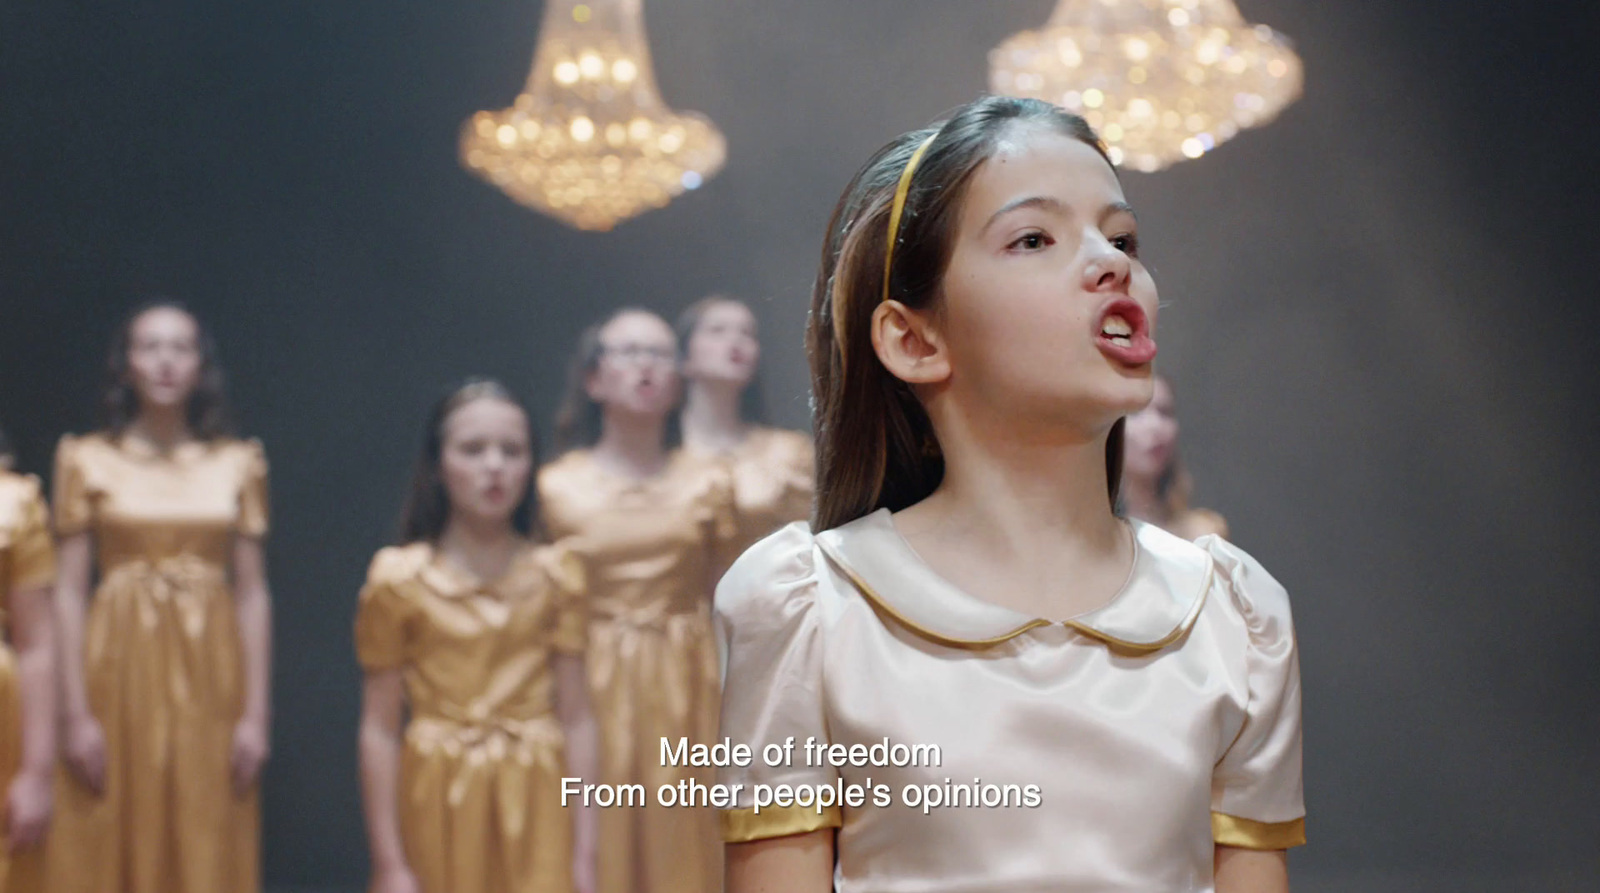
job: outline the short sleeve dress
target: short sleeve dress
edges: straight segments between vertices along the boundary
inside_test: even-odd
[[[47,849],[51,893],[213,893],[252,893],[259,888],[259,786],[240,797],[233,790],[230,765],[233,732],[242,712],[245,682],[239,623],[231,583],[232,550],[237,538],[263,538],[268,531],[267,464],[260,442],[230,439],[190,442],[164,453],[140,442],[96,434],[62,439],[57,452],[53,505],[57,532],[64,538],[87,532],[93,536],[98,583],[86,618],[83,656],[89,706],[105,736],[107,760],[104,796],[97,796],[63,768]]]
[[[10,646],[12,598],[19,593],[51,587],[55,576],[54,552],[48,515],[38,479],[0,470],[0,796],[4,796],[22,761],[22,707],[16,654]],[[43,890],[43,858],[38,850],[10,853],[0,834],[0,893],[30,893]]]
[[[717,573],[731,561],[727,550],[737,534],[731,485],[724,465],[676,450],[662,473],[645,481],[619,477],[599,465],[589,450],[577,450],[544,467],[538,475],[541,503],[548,532],[580,553],[590,580],[585,594],[589,641],[586,664],[601,740],[601,782],[613,785],[641,785],[651,805],[605,809],[600,812],[598,886],[601,893],[700,893],[721,885],[721,847],[715,809],[656,806],[658,788],[693,778],[706,785],[714,780],[709,770],[662,765],[660,740],[704,742],[716,735],[720,694],[718,657],[711,621],[711,599]]]
[[[814,490],[814,449],[811,437],[801,432],[767,427],[757,427],[750,431],[738,446],[720,457],[728,466],[734,490],[738,535],[729,549],[730,561],[756,542],[788,523],[809,518]]]
[[[443,560],[428,542],[383,549],[373,559],[358,603],[354,644],[359,662],[367,671],[403,670],[410,717],[405,730],[399,793],[400,822],[406,855],[424,893],[567,893],[571,886],[572,814],[561,806],[561,779],[565,772],[564,732],[554,712],[553,656],[581,653],[584,647],[583,570],[575,555],[560,546],[530,545],[521,550],[501,579],[485,582]]]
[[[1193,545],[1149,524],[1133,522],[1137,559],[1123,590],[1106,606],[1062,624],[1029,617],[969,595],[935,574],[899,535],[886,509],[816,536],[792,524],[745,553],[719,586],[715,606],[727,655],[722,733],[760,753],[766,743],[797,742],[789,765],[728,767],[720,781],[744,786],[736,807],[722,814],[725,840],[741,842],[836,827],[838,890],[999,891],[1211,891],[1215,844],[1278,850],[1303,843],[1300,695],[1297,654],[1288,596],[1252,557],[1214,536]],[[843,807],[819,804],[821,797],[755,809],[759,786],[833,786]],[[824,759],[806,760],[805,742],[833,748]],[[852,806],[842,794],[859,785],[866,800]]]

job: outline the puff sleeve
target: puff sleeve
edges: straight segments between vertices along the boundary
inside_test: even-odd
[[[767,766],[761,756],[765,745],[789,739],[828,741],[824,701],[824,644],[817,600],[818,577],[815,547],[806,525],[794,522],[755,545],[734,564],[717,588],[713,610],[725,664],[720,735],[751,747],[752,765],[721,768],[718,781],[726,785],[742,785],[734,807],[721,812],[723,840],[734,843],[791,835],[841,825],[840,807],[755,806],[753,794],[756,785],[833,785],[838,772],[830,767],[809,767],[797,754],[791,765]]]
[[[553,588],[552,602],[554,615],[551,626],[551,648],[559,653],[581,654],[586,647],[587,629],[587,608],[585,600],[586,585],[585,568],[579,552],[566,543],[558,543],[546,549],[544,563]]]
[[[238,522],[238,531],[240,535],[251,538],[263,538],[269,530],[269,496],[268,492],[269,472],[267,460],[262,443],[253,439],[244,443],[244,467],[240,486]]]
[[[8,539],[11,555],[9,580],[0,580],[0,584],[12,591],[28,590],[51,585],[55,577],[55,558],[48,510],[43,499],[38,479],[30,476],[21,479],[17,510],[16,523],[8,538],[0,534],[0,545],[5,545],[4,539]]]
[[[397,668],[408,662],[409,634],[415,607],[404,591],[414,573],[415,557],[409,549],[392,547],[378,551],[371,563],[366,581],[360,593],[354,624],[355,649],[358,662],[365,671],[375,672]]]
[[[810,438],[797,432],[786,432],[792,435],[786,438],[783,466],[786,481],[781,509],[784,520],[805,520],[810,518],[814,494],[815,464],[814,445]]]
[[[93,521],[93,498],[82,456],[83,439],[68,435],[61,438],[56,451],[53,484],[54,525],[58,535],[64,538],[87,532]]]
[[[719,578],[738,556],[740,529],[736,490],[731,465],[727,460],[717,461],[701,496],[703,510],[701,519],[711,558],[714,580]]]
[[[1262,850],[1283,849],[1305,843],[1304,826],[1301,695],[1297,646],[1288,596],[1284,588],[1251,556],[1216,536],[1206,536],[1196,543],[1211,553],[1219,583],[1242,618],[1248,638],[1245,660],[1248,694],[1243,725],[1214,768],[1212,787],[1213,840],[1218,844]]]

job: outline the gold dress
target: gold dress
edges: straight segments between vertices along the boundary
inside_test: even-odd
[[[0,470],[0,798],[4,797],[21,763],[21,696],[16,655],[8,644],[10,597],[15,593],[52,585],[55,573],[54,556],[47,511],[37,479]],[[26,891],[42,891],[43,853],[36,849],[11,855],[0,837],[0,893],[22,893]]]
[[[524,547],[501,578],[487,583],[444,560],[429,543],[382,549],[373,559],[355,618],[357,659],[368,672],[402,668],[409,710],[397,797],[405,856],[424,893],[567,893],[571,888],[572,814],[561,806],[561,779],[565,772],[564,732],[554,712],[553,654],[580,654],[584,648],[583,574],[576,556],[558,545]]]
[[[233,733],[243,707],[245,681],[240,632],[229,576],[235,538],[260,538],[268,532],[267,464],[259,442],[225,439],[185,444],[165,454],[143,443],[96,435],[62,438],[57,454],[54,503],[57,531],[65,538],[89,531],[95,542],[99,580],[85,624],[83,661],[89,707],[103,729],[107,757],[104,794],[98,797],[63,767],[47,850],[51,893],[252,893],[259,888],[259,786],[240,796],[233,791],[230,766]]]
[[[811,437],[801,432],[760,426],[750,431],[743,442],[720,458],[728,464],[734,486],[738,533],[729,554],[735,558],[750,546],[790,522],[809,519],[814,489],[814,449]]]
[[[660,739],[712,743],[717,727],[720,692],[719,663],[710,617],[711,593],[729,543],[736,534],[730,482],[722,465],[675,451],[662,475],[641,481],[620,477],[599,466],[588,450],[572,451],[541,470],[538,484],[547,528],[555,539],[571,537],[588,573],[586,603],[589,620],[587,670],[601,737],[601,783],[643,785],[649,805],[642,808],[609,808],[599,811],[598,881],[600,893],[705,893],[721,889],[721,847],[715,810],[656,806],[658,787],[691,778],[710,785],[711,770],[661,766]]]

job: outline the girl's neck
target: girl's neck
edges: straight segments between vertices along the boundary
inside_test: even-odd
[[[507,519],[481,519],[453,512],[437,542],[437,549],[449,562],[467,571],[481,581],[496,581],[505,574],[524,540],[512,527]]]
[[[985,551],[1022,560],[1038,554],[1059,550],[1063,540],[1102,545],[1118,543],[1123,535],[1121,522],[1115,517],[1109,498],[1105,457],[1106,433],[1080,437],[1045,440],[990,438],[958,439],[944,449],[946,474],[936,492],[922,503],[946,519],[959,519]]]
[[[1121,485],[1121,495],[1128,513],[1132,517],[1161,526],[1171,521],[1171,513],[1166,503],[1157,493],[1156,481],[1130,475],[1124,475]]]
[[[162,452],[167,452],[192,439],[184,408],[159,407],[155,408],[143,408],[124,431],[124,436],[144,442]]]
[[[1126,524],[1114,514],[1108,495],[1105,453],[1110,430],[1067,432],[1060,430],[1005,430],[992,419],[944,419],[939,427],[946,473],[932,496],[894,516],[896,528],[937,574],[969,593],[1027,615],[1061,621],[1106,604],[1126,581],[1136,550]]]
[[[607,470],[625,477],[644,479],[655,477],[664,471],[669,457],[664,442],[666,418],[608,412],[603,421],[601,434],[592,451],[595,461]]]
[[[731,451],[741,445],[749,434],[749,425],[742,419],[740,411],[741,385],[725,382],[708,382],[698,381],[691,384],[681,417],[684,445],[691,450],[704,453],[722,453]]]

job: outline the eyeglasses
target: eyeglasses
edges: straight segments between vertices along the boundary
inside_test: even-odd
[[[646,364],[673,365],[679,358],[674,348],[635,344],[625,344],[616,346],[601,345],[602,354],[633,364]]]

